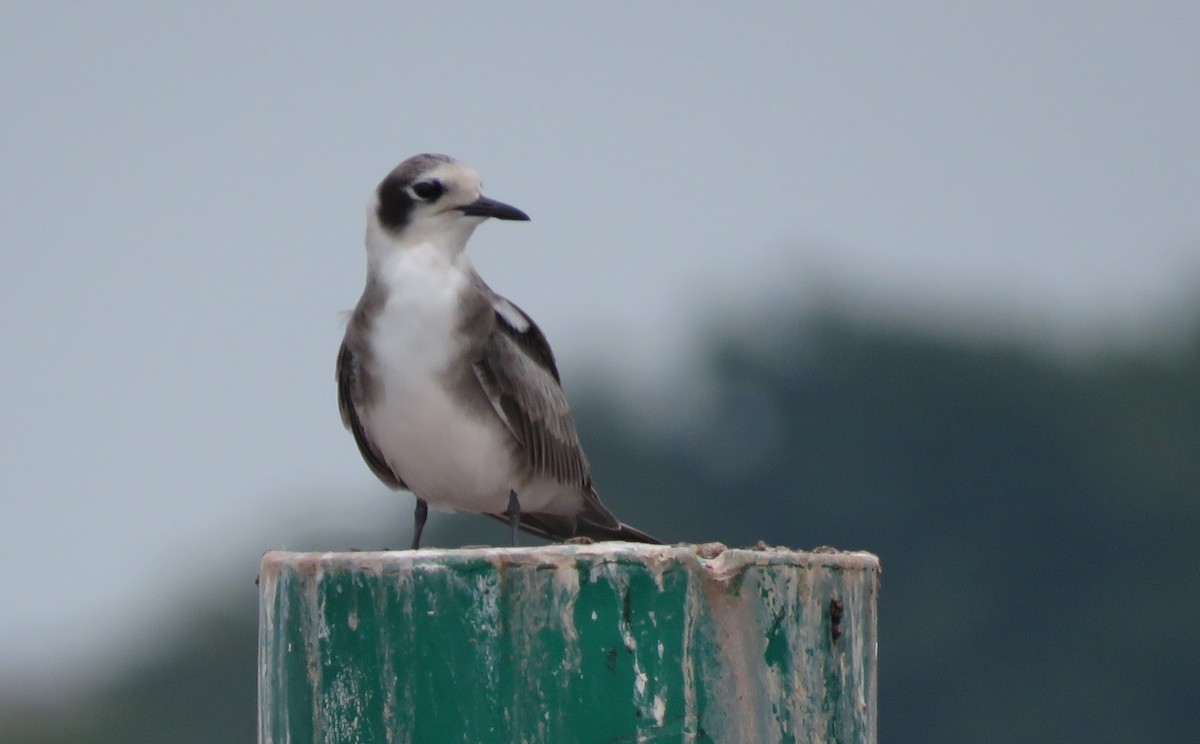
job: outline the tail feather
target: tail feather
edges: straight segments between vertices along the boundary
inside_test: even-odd
[[[584,537],[596,541],[621,541],[650,544],[663,544],[661,541],[631,526],[618,522],[616,526],[603,525],[583,518],[577,520],[546,514],[521,512],[519,526],[522,531],[540,537],[558,542],[577,537]],[[498,514],[487,514],[497,520],[508,523],[508,515]]]
[[[663,544],[661,541],[627,524],[619,523],[617,528],[613,528],[588,522],[581,521],[576,525],[575,536],[587,537],[599,541],[621,541],[651,544]]]

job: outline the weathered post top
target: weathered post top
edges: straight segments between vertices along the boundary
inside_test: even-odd
[[[869,553],[801,552],[773,548],[736,550],[717,545],[669,546],[602,543],[594,545],[350,553],[266,553],[260,574],[259,743],[538,742],[710,742],[740,744],[779,742],[874,742],[876,734],[876,612],[879,560]]]

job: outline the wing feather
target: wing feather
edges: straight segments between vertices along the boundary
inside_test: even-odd
[[[367,396],[368,378],[360,359],[352,350],[349,341],[343,341],[337,358],[336,371],[339,410],[345,427],[351,431],[362,456],[373,473],[383,482],[394,489],[407,489],[406,485],[392,470],[367,434],[362,423],[361,408]]]
[[[494,301],[495,323],[483,345],[482,356],[474,365],[476,377],[496,412],[520,444],[526,467],[533,473],[579,489],[584,499],[585,509],[580,518],[612,529],[620,524],[600,502],[594,491],[589,470],[560,380],[554,356],[544,335],[531,318],[512,303],[497,295]]]

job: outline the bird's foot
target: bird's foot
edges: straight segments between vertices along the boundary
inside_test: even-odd
[[[520,522],[520,507],[517,495],[515,490],[510,490],[510,495],[507,509],[505,513],[508,516],[511,530],[511,545],[514,547],[518,546],[518,529]]]
[[[423,499],[417,497],[414,515],[414,527],[413,538],[411,546],[413,550],[419,549],[421,537],[428,514],[428,507],[427,502]]]

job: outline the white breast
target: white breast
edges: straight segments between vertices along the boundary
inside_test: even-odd
[[[516,470],[506,430],[496,417],[479,418],[453,400],[443,385],[442,373],[456,357],[459,299],[471,286],[471,266],[463,254],[454,261],[435,249],[420,246],[405,250],[389,262],[379,277],[387,287],[388,299],[372,326],[370,340],[382,394],[363,418],[368,433],[390,465],[412,491],[436,508],[486,512],[503,512],[507,506],[509,490],[524,485],[513,480]]]

